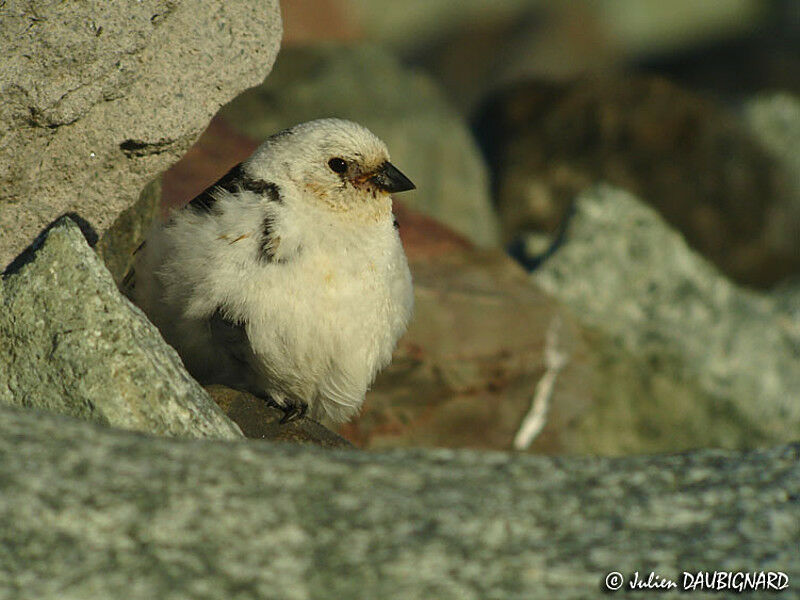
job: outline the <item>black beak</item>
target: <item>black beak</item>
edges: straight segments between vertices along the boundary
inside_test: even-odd
[[[375,173],[370,179],[373,184],[380,189],[390,193],[396,193],[416,189],[416,187],[408,178],[393,165],[389,162],[385,162],[377,169]]]

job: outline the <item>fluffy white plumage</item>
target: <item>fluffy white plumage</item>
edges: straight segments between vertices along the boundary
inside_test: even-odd
[[[136,258],[133,298],[159,328],[167,341],[177,349],[191,373],[203,383],[221,383],[248,391],[277,403],[290,419],[309,410],[310,416],[341,422],[353,417],[377,372],[389,362],[396,343],[407,327],[413,304],[411,277],[393,218],[390,192],[412,189],[414,185],[390,164],[386,145],[364,127],[348,121],[325,119],[301,124],[269,138],[253,155],[186,207],[173,213],[168,223],[154,227]]]

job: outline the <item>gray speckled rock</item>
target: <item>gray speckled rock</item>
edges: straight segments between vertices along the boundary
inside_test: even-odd
[[[182,598],[306,598],[479,600],[599,597],[606,572],[655,571],[665,577],[678,577],[683,570],[777,570],[788,574],[792,587],[800,574],[800,502],[800,446],[787,446],[747,453],[704,451],[683,455],[611,459],[558,459],[504,454],[447,451],[372,453],[259,443],[153,439],[49,415],[0,408],[0,596],[66,600]]]
[[[261,82],[269,72],[279,47],[282,29],[277,0],[228,2],[221,0],[143,0],[119,3],[91,0],[75,3],[8,0],[0,4],[0,45],[3,49],[0,73],[0,266],[7,264],[47,224],[65,212],[78,211],[101,234],[124,208],[133,203],[146,183],[178,159],[197,138],[219,107],[244,89]]]
[[[241,95],[222,111],[223,117],[244,133],[259,140],[296,123],[323,117],[346,118],[364,124],[387,143],[394,163],[415,182],[418,190],[402,194],[403,202],[438,219],[482,246],[498,244],[498,225],[490,202],[487,170],[476,144],[465,122],[449,104],[433,80],[422,73],[405,68],[393,57],[377,47],[321,45],[307,48],[290,48],[283,50],[272,74],[262,85]]]
[[[746,122],[760,142],[771,152],[776,159],[784,163],[788,172],[793,174],[796,191],[800,194],[800,153],[798,149],[800,145],[800,98],[788,93],[768,94],[754,98],[746,104],[745,109]]]
[[[778,309],[784,312],[786,316],[793,325],[797,332],[797,336],[800,337],[800,276],[787,280],[773,290],[772,295],[776,302]]]
[[[787,93],[767,94],[752,99],[745,107],[745,121],[754,136],[784,169],[789,176],[788,182],[791,188],[785,196],[786,201],[777,203],[770,215],[769,228],[769,241],[789,252],[800,253],[800,98]]]
[[[728,421],[733,417],[758,440],[787,441],[800,438],[800,333],[778,308],[772,298],[735,287],[709,263],[690,250],[680,235],[669,228],[653,210],[647,207],[625,192],[602,186],[582,194],[577,201],[575,214],[570,220],[563,245],[531,275],[535,282],[570,307],[585,324],[600,330],[625,349],[644,361],[655,373],[696,385]]]
[[[54,411],[123,428],[175,436],[233,438],[242,436],[240,430],[226,417],[197,382],[188,375],[175,351],[169,347],[142,313],[119,294],[110,274],[87,244],[77,226],[68,218],[63,218],[38,240],[25,257],[26,262],[0,281],[0,402]]]

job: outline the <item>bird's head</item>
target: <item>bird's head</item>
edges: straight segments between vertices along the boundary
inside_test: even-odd
[[[386,145],[366,128],[353,122],[339,119],[321,119],[300,124],[277,134],[268,139],[248,161],[248,170],[256,176],[276,179],[279,183],[292,186],[304,197],[312,201],[318,201],[334,211],[347,211],[363,209],[374,210],[378,205],[391,207],[390,194],[415,189],[414,184],[391,163]]]

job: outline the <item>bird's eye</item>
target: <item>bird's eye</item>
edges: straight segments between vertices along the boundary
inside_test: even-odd
[[[332,171],[340,174],[345,172],[347,169],[347,164],[345,160],[336,156],[328,161],[328,165]]]

